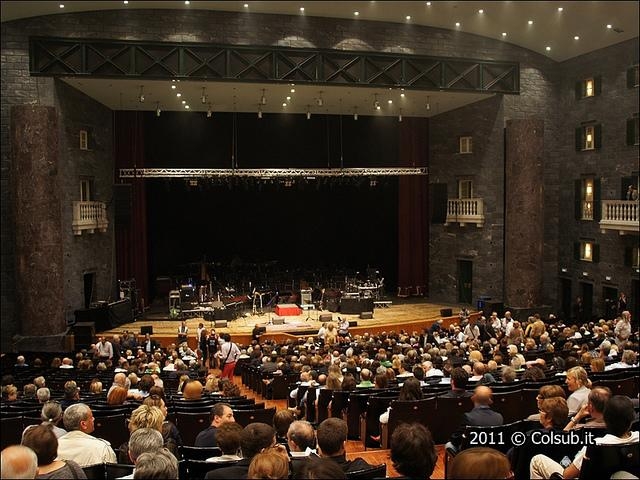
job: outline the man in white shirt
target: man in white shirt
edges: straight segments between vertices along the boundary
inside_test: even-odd
[[[99,358],[103,360],[109,359],[113,359],[113,347],[111,343],[103,337],[101,336],[96,346],[96,351]]]
[[[509,336],[509,335],[514,327],[514,321],[511,315],[512,315],[510,311],[506,311],[505,313],[505,317],[501,320],[502,324],[502,327],[505,333],[505,336]]]
[[[117,463],[117,458],[108,441],[90,435],[94,430],[94,418],[91,410],[88,405],[82,403],[78,403],[68,407],[65,411],[63,417],[64,426],[69,431],[58,439],[58,460],[70,460],[74,461],[83,467],[100,463]]]

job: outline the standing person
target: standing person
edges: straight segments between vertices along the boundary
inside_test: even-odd
[[[616,322],[614,330],[615,337],[615,341],[619,348],[623,348],[631,335],[631,315],[629,311],[626,310],[621,313],[621,318]]]
[[[584,321],[584,307],[582,297],[578,296],[573,306],[573,317],[574,323],[582,324]]]
[[[624,292],[620,292],[619,297],[617,301],[617,315],[621,316],[623,312],[627,310],[627,298],[625,293]]]
[[[218,358],[220,359],[220,366],[222,369],[221,378],[228,378],[229,380],[233,380],[234,371],[237,359],[241,352],[237,345],[231,341],[231,336],[226,332],[223,336],[224,342],[220,347],[218,354]]]
[[[180,344],[187,341],[188,333],[189,330],[185,320],[182,320],[181,323],[180,327],[178,327],[177,334],[177,343]]]
[[[113,353],[113,348],[112,344],[108,340],[101,336],[96,346],[96,352],[98,357],[102,360],[113,359],[114,351]]]
[[[219,336],[216,334],[215,329],[211,329],[207,340],[208,342],[209,367],[210,368],[219,368],[217,354],[219,346]]]
[[[200,351],[200,360],[202,361],[202,365],[206,365],[208,354],[208,332],[201,321],[197,330],[198,337],[198,348]]]

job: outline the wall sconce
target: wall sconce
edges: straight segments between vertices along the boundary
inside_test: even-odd
[[[431,108],[430,101],[430,96],[427,97],[426,109],[428,112]]]
[[[209,104],[208,107],[206,115],[207,115],[207,118],[211,118],[212,116],[212,112],[213,114],[211,104]]]
[[[373,105],[376,110],[380,110],[381,108],[380,102],[379,102],[377,98],[377,94],[374,94],[374,101]]]
[[[306,118],[308,120],[310,120],[311,116],[310,107],[310,105],[307,105]]]
[[[568,269],[563,267],[562,269],[561,267],[561,272],[563,273],[567,273],[568,271]]]
[[[145,99],[145,96],[143,90],[143,85],[141,85],[138,99],[140,103],[144,103]]]
[[[588,277],[589,273],[588,275],[588,272],[582,272],[583,277]]]
[[[357,107],[354,107],[354,108],[353,118],[356,122],[358,119]]]
[[[319,91],[319,95],[316,99],[316,104],[318,107],[322,107],[323,105],[322,91]]]
[[[159,117],[161,113],[161,110],[159,106],[159,102],[156,102],[156,116]]]
[[[266,89],[262,89],[262,95],[260,100],[260,104],[262,105],[266,105],[267,103],[266,94],[265,96]]]
[[[605,280],[607,281],[611,281],[612,279],[612,277],[610,276],[605,276]]]
[[[206,87],[203,87],[202,89],[201,102],[202,104],[206,104],[207,100],[206,93]]]

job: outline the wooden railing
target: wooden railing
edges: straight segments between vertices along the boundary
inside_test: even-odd
[[[73,217],[72,226],[74,235],[80,235],[84,232],[90,233],[94,233],[96,229],[103,233],[107,231],[108,222],[105,203],[92,201],[73,201]]]
[[[639,224],[639,201],[635,200],[602,200],[602,218],[599,223],[601,229],[603,233],[607,230],[618,230],[621,235],[627,232],[638,234],[640,229]]]
[[[484,223],[484,206],[482,198],[467,198],[463,199],[448,199],[446,224],[457,222],[462,226],[468,223],[476,224],[477,227],[481,227]]]

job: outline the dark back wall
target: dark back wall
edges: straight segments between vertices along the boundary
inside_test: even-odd
[[[183,179],[151,179],[147,181],[150,281],[153,290],[155,276],[199,274],[197,262],[204,259],[226,265],[240,261],[250,263],[277,261],[279,265],[306,269],[327,268],[335,272],[342,269],[365,272],[367,266],[379,268],[386,284],[393,289],[397,278],[398,178],[378,179],[376,186],[371,186],[369,177],[354,179],[306,179],[298,176],[290,187],[284,186],[282,180],[264,181],[257,179],[198,180],[198,186],[191,186]],[[256,114],[216,114],[211,119],[203,115],[166,112],[159,117],[149,114],[145,119],[146,167],[232,168],[231,152],[237,150],[237,168],[328,168],[398,165],[398,121],[394,118],[360,116],[357,122],[351,117],[315,115],[308,121],[304,115],[270,114],[258,119]],[[234,147],[234,123],[237,133]]]

